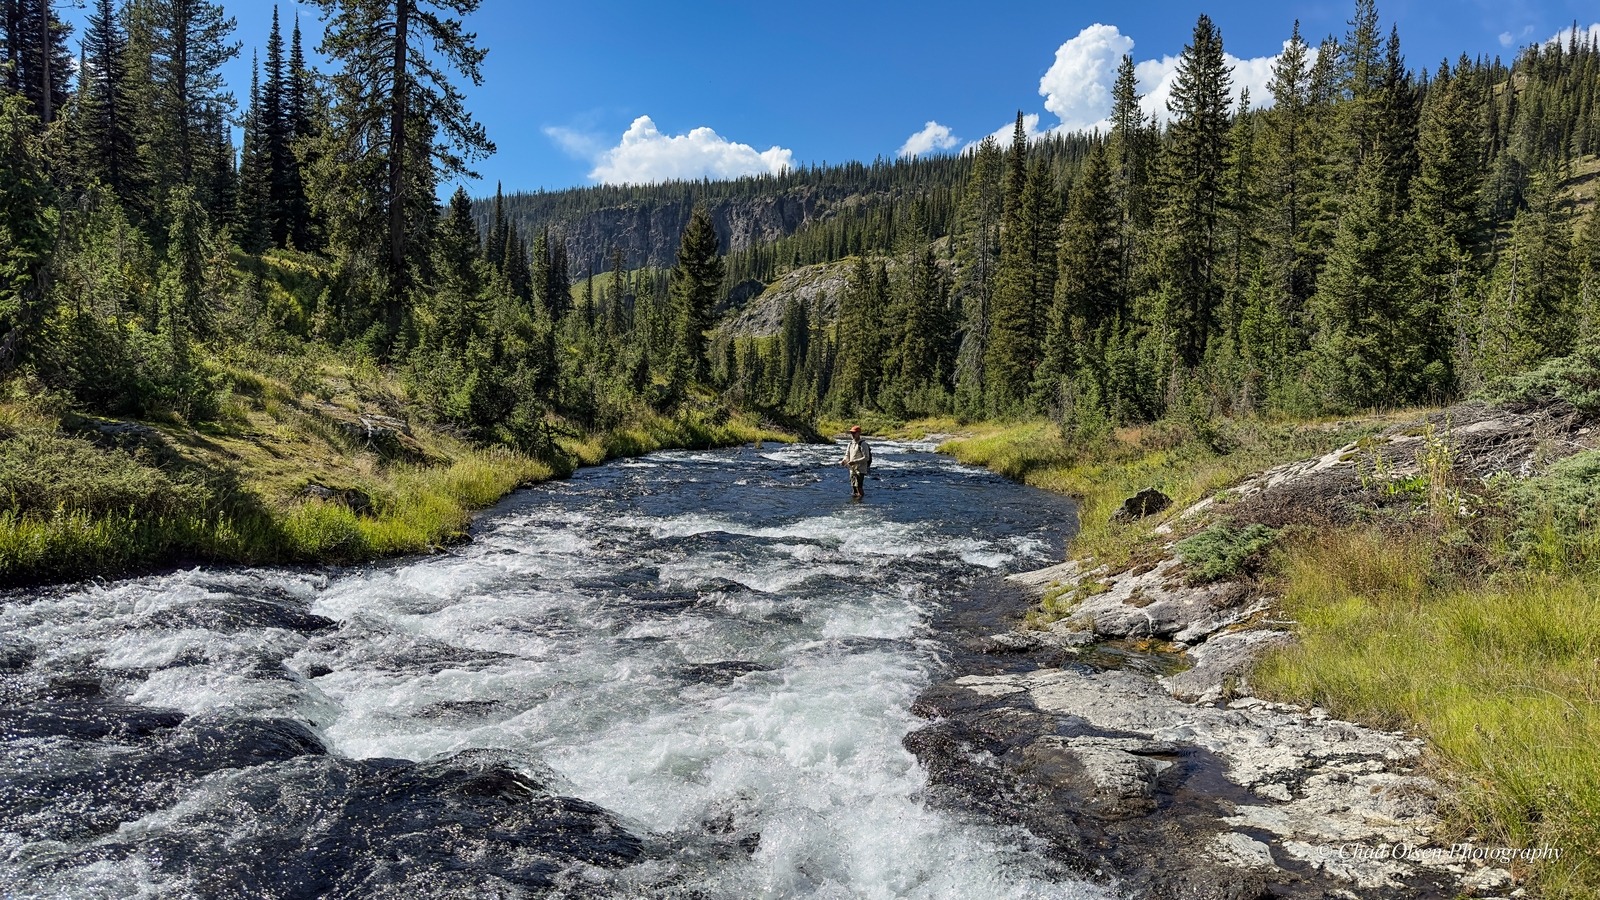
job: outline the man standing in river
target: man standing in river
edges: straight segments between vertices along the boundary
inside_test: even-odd
[[[872,456],[870,448],[862,438],[860,425],[849,428],[850,439],[842,463],[849,469],[852,489],[852,498],[858,500],[864,498],[864,479],[871,466]]]

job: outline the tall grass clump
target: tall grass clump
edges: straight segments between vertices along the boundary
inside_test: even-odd
[[[1532,874],[1547,897],[1591,897],[1600,877],[1600,586],[1590,577],[1575,575],[1509,574],[1478,585],[1440,574],[1434,539],[1353,528],[1332,533],[1286,551],[1282,557],[1285,613],[1297,622],[1298,644],[1265,660],[1251,680],[1266,695],[1323,705],[1339,716],[1383,726],[1412,728],[1426,737],[1455,788],[1455,821],[1462,830],[1508,847],[1559,847],[1562,859],[1542,862]]]

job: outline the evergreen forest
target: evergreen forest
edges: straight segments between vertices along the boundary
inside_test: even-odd
[[[572,443],[658,421],[806,423],[843,417],[1051,418],[1069,440],[1121,426],[1174,418],[1200,429],[1221,415],[1296,417],[1451,401],[1586,345],[1600,328],[1600,50],[1592,33],[1524,49],[1512,62],[1475,56],[1413,65],[1371,0],[1357,1],[1345,33],[1309,39],[1293,24],[1265,97],[1234,102],[1222,34],[1199,15],[1164,118],[1144,114],[1131,57],[1121,61],[1108,133],[1028,136],[1019,122],[1009,145],[988,138],[965,154],[797,168],[778,176],[472,197],[459,185],[496,146],[466,105],[488,49],[468,27],[477,0],[314,0],[326,29],[313,67],[296,18],[246,36],[218,2],[94,0],[80,34],[45,0],[4,0],[0,167],[6,198],[0,254],[0,370],[15,435],[40,414],[66,428],[120,416],[185,434],[244,433],[270,393],[328,404],[342,388],[471,452],[495,449],[537,460],[572,460]],[[736,242],[717,228],[717,209],[768,197],[809,197],[813,212],[771,240]],[[650,210],[673,219],[670,259],[624,249],[587,218]],[[838,276],[832,305],[760,295],[765,287],[811,266]],[[70,492],[12,488],[14,526],[75,509]],[[731,308],[782,302],[776,333],[742,334],[718,324]],[[247,52],[254,64],[248,95],[234,96],[220,76],[222,64]],[[299,497],[283,487],[266,506]]]

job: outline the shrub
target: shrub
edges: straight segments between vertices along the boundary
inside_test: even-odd
[[[1234,528],[1224,524],[1219,524],[1177,543],[1175,549],[1189,569],[1189,579],[1196,583],[1212,582],[1235,575],[1242,571],[1250,560],[1272,543],[1278,532],[1261,524],[1254,523],[1242,528]]]

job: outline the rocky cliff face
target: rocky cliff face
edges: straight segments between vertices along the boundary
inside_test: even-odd
[[[736,298],[730,296],[729,315],[720,327],[723,333],[737,338],[767,337],[781,332],[784,311],[791,300],[798,300],[806,304],[813,319],[828,323],[837,320],[840,299],[846,289],[851,262],[844,261],[803,267],[785,274],[764,289],[736,302]]]
[[[574,278],[592,266],[594,271],[606,271],[613,247],[624,250],[627,267],[671,266],[693,207],[689,200],[632,202],[602,209],[573,220],[550,222],[552,231],[564,234]],[[758,197],[712,201],[707,205],[725,251],[738,251],[776,240],[829,215],[832,203],[840,200],[819,187],[798,187],[782,193]]]

